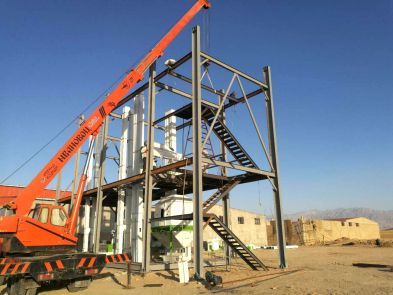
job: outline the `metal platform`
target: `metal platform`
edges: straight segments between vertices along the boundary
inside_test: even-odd
[[[192,193],[192,188],[193,170],[183,168],[192,164],[192,158],[188,158],[183,160],[153,169],[152,174],[154,177],[155,186],[153,190],[153,201],[158,200],[164,196],[166,192],[176,190],[178,194],[183,194],[183,188],[184,190],[184,194],[188,194]],[[140,183],[144,184],[145,174],[144,172],[134,176],[110,183],[106,184],[102,186],[103,195],[104,195],[103,205],[108,207],[115,206],[118,198],[118,190],[121,189],[126,188],[136,183]],[[203,191],[214,190],[221,188],[237,176],[222,176],[214,174],[203,173]],[[267,179],[266,175],[247,172],[249,173],[244,173],[239,184],[252,182]],[[97,194],[97,188],[87,190],[84,194],[84,199],[89,198],[95,198]],[[65,203],[70,202],[70,196],[60,199],[60,202]]]

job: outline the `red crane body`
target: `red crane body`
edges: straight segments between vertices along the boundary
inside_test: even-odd
[[[95,138],[104,120],[117,106],[119,102],[129,91],[134,85],[143,79],[143,75],[153,62],[161,56],[166,48],[198,12],[203,8],[210,8],[208,0],[198,0],[186,13],[132,70],[126,76],[95,110],[47,164],[33,179],[20,196],[13,202],[9,203],[7,207],[15,211],[15,216],[0,216],[0,236],[3,240],[3,253],[14,253],[38,251],[42,251],[42,248],[55,250],[75,248],[77,240],[75,236],[76,223],[86,181],[85,171],[81,176],[77,193],[74,199],[74,204],[69,217],[61,206],[42,205],[32,211],[33,202],[91,135]],[[61,221],[54,225],[53,220]]]

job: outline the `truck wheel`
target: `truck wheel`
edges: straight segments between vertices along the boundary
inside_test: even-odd
[[[17,278],[8,280],[7,285],[6,293],[9,295],[36,295],[39,285],[32,279]]]
[[[67,286],[68,291],[74,293],[72,292],[76,292],[84,290],[88,288],[92,280],[92,278],[91,277],[87,277],[85,278],[80,278],[72,280]]]

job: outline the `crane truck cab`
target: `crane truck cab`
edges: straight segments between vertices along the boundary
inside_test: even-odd
[[[63,206],[57,205],[44,204],[40,204],[30,211],[28,215],[29,217],[38,221],[44,224],[48,224],[48,223],[55,226],[60,226],[64,227],[66,224],[68,217],[68,216]]]

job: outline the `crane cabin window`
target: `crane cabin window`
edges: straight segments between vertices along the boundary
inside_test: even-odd
[[[31,210],[30,211],[28,215],[30,217],[34,219],[38,219],[39,215],[40,209],[36,207],[37,208],[35,208]]]
[[[6,208],[5,207],[1,207],[0,210],[0,216],[11,216],[15,215],[15,210]]]
[[[66,216],[62,210],[58,208],[54,208],[53,210],[52,208],[51,219],[51,224],[57,226],[65,226],[67,217]]]
[[[49,212],[48,208],[42,208],[40,211],[39,219],[38,220],[43,223],[47,223],[48,219]]]

